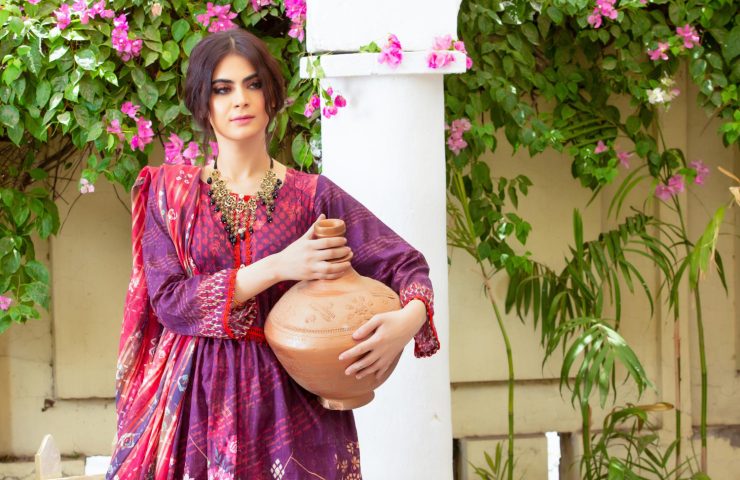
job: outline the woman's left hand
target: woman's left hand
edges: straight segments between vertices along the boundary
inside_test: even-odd
[[[355,357],[359,358],[346,369],[345,374],[350,375],[355,375],[357,379],[373,374],[378,378],[382,377],[393,364],[406,345],[420,329],[426,320],[426,307],[420,300],[414,299],[400,310],[378,314],[373,317],[353,333],[353,339],[361,342],[338,356],[340,361]]]

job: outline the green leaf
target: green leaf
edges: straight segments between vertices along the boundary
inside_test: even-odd
[[[88,109],[81,105],[74,105],[73,111],[75,119],[80,126],[86,129],[92,125],[92,117]]]
[[[178,19],[172,26],[172,34],[174,41],[179,42],[190,30],[190,25],[187,21],[183,19]]]
[[[716,211],[699,240],[693,248],[690,254],[689,259],[690,268],[689,273],[690,285],[694,288],[698,287],[699,275],[700,272],[706,272],[714,255],[720,228],[725,215],[726,207],[722,206]]]
[[[192,50],[195,46],[202,38],[202,34],[196,32],[187,35],[183,43],[183,50],[189,57]]]
[[[176,42],[172,40],[168,40],[163,46],[163,50],[160,59],[160,64],[164,70],[168,68],[179,58],[180,51]]]
[[[51,84],[47,80],[43,80],[38,83],[36,93],[36,104],[39,108],[43,108],[49,100],[51,93]]]
[[[71,117],[70,112],[66,111],[57,116],[57,120],[63,125],[68,126],[71,119]]]
[[[147,78],[145,82],[138,84],[138,94],[145,106],[150,109],[153,109],[155,106],[159,97],[159,93],[155,85]]]
[[[49,55],[49,62],[53,62],[63,57],[65,53],[69,50],[69,48],[66,44],[57,47],[52,50],[51,51]]]
[[[92,50],[88,49],[84,49],[75,53],[74,57],[75,61],[79,67],[83,69],[88,71],[93,70],[98,67],[98,62],[95,54]]]
[[[301,167],[309,167],[313,160],[313,158],[310,152],[310,147],[306,141],[303,135],[296,135],[293,141],[291,149],[294,161]]]
[[[21,71],[19,67],[12,63],[7,65],[7,66],[3,72],[2,77],[3,82],[7,85],[11,85],[20,75]]]
[[[0,121],[7,126],[10,127],[17,125],[20,119],[19,111],[12,105],[2,105],[0,108]]]
[[[740,55],[740,25],[735,25],[726,39],[722,44],[722,53],[724,57],[726,62],[730,63],[734,58]]]

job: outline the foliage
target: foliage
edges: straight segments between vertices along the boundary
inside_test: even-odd
[[[192,48],[209,32],[198,16],[206,13],[206,4],[181,0],[157,3],[142,0],[101,2],[108,14],[83,1],[87,14],[58,0],[34,2],[6,1],[0,7],[0,142],[3,148],[0,217],[0,293],[8,292],[13,299],[10,309],[0,311],[0,332],[14,322],[39,317],[36,304],[48,309],[48,271],[34,259],[31,235],[47,238],[59,230],[58,211],[54,202],[68,183],[86,193],[101,175],[128,190],[152,151],[155,139],[162,143],[176,133],[182,141],[199,140],[183,103],[184,76]],[[282,2],[254,9],[255,2],[236,0],[229,6],[234,22],[261,37],[279,61],[288,86],[288,104],[271,127],[273,134],[270,153],[291,152],[299,168],[309,168],[320,154],[317,140],[318,122],[303,115],[303,106],[313,92],[314,84],[299,80],[298,61],[305,48],[298,40],[287,36],[297,34]],[[81,183],[70,177],[82,163]],[[129,101],[135,115],[126,115],[121,108]],[[65,7],[69,21],[59,19]]]

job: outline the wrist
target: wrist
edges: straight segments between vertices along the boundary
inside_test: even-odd
[[[414,335],[420,330],[425,323],[427,318],[427,312],[425,303],[418,299],[414,298],[403,307],[403,311],[408,312],[410,326],[413,330]]]

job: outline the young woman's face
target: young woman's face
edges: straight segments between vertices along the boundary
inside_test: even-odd
[[[260,80],[257,76],[255,68],[246,58],[236,54],[229,54],[220,61],[214,70],[212,77],[210,103],[210,121],[218,141],[226,140],[239,141],[254,138],[264,139],[269,117],[265,109],[265,101]]]

